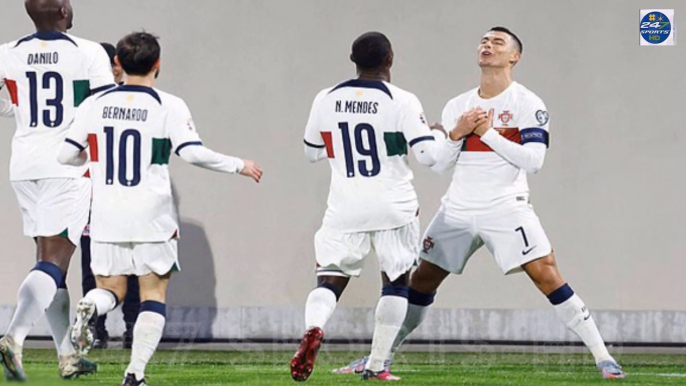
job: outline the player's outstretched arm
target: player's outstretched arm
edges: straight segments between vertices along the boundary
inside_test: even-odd
[[[413,139],[409,143],[416,160],[421,164],[425,166],[432,167],[438,162],[444,152],[446,136],[445,132],[440,125],[434,125],[429,135]]]
[[[417,97],[411,94],[405,100],[400,109],[402,115],[399,120],[399,128],[402,132],[412,150],[413,155],[420,164],[433,168],[436,164],[440,163],[446,158],[446,154],[450,152],[446,144],[447,134],[442,125],[436,124],[430,127],[427,125],[426,120],[421,103]]]
[[[249,177],[258,182],[260,182],[263,172],[261,168],[256,162],[249,160],[243,160],[239,158],[229,156],[215,152],[199,144],[194,144],[191,146],[182,146],[175,152],[185,161],[199,167],[214,171],[233,174],[238,173],[244,176]]]

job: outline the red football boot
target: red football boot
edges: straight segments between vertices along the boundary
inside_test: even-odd
[[[292,378],[298,382],[306,381],[313,372],[315,361],[324,337],[323,329],[316,327],[314,327],[307,330],[304,335],[300,346],[293,358],[290,365]]]

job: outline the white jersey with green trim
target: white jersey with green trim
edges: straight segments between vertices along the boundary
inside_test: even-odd
[[[79,110],[65,141],[80,150],[88,150],[90,157],[90,173],[93,183],[93,196],[90,235],[93,240],[101,242],[163,242],[172,238],[178,230],[178,220],[173,198],[168,165],[172,151],[178,155],[180,150],[189,146],[203,146],[188,108],[182,99],[156,89],[142,86],[123,85],[86,100]]]
[[[424,141],[433,141],[435,138],[426,122],[421,103],[415,95],[386,82],[380,81],[353,79],[322,91],[315,98],[304,135],[305,144],[310,147],[326,149],[332,173],[328,206],[323,222],[324,227],[344,232],[358,232],[393,229],[406,225],[416,217],[419,206],[416,193],[412,184],[413,174],[407,161],[408,148]]]
[[[95,92],[114,86],[114,80],[108,56],[100,44],[59,32],[39,32],[0,46],[0,88],[5,85],[9,93],[16,122],[16,130],[13,140],[10,167],[10,180],[14,181],[53,178],[75,178],[83,176],[86,168],[63,165],[57,161],[58,152],[77,110],[82,101]]]
[[[501,94],[489,99],[484,99],[479,96],[478,88],[473,89],[454,98],[447,103],[442,113],[442,125],[447,128],[453,128],[463,114],[473,108],[479,107],[485,111],[494,109],[494,127],[480,137],[473,133],[455,145],[462,148],[453,154],[450,166],[455,166],[451,185],[442,201],[444,208],[465,213],[486,213],[528,202],[529,198],[529,188],[527,180],[527,164],[534,163],[542,165],[549,139],[549,116],[545,104],[536,94],[517,82],[513,82]]]

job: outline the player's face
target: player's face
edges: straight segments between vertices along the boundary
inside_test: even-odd
[[[502,68],[511,66],[515,62],[519,60],[519,54],[517,51],[516,45],[512,37],[508,34],[497,31],[490,31],[483,36],[478,47],[478,63],[480,67],[491,67]]]

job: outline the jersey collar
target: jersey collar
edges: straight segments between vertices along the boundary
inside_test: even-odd
[[[383,81],[369,80],[355,79],[351,79],[340,84],[333,88],[329,93],[333,92],[339,89],[347,87],[376,89],[381,91],[388,95],[392,99],[394,99],[389,89]]]
[[[16,43],[15,48],[21,44],[32,40],[37,39],[45,41],[50,41],[63,40],[68,41],[78,47],[77,43],[67,35],[61,32],[57,31],[40,31],[25,37],[21,39]]]
[[[159,102],[158,103],[162,104],[161,98],[157,92],[153,88],[144,86],[136,85],[126,85],[126,84],[114,88],[108,91],[103,93],[98,99],[102,98],[106,95],[116,92],[136,92],[145,93],[149,95]]]

